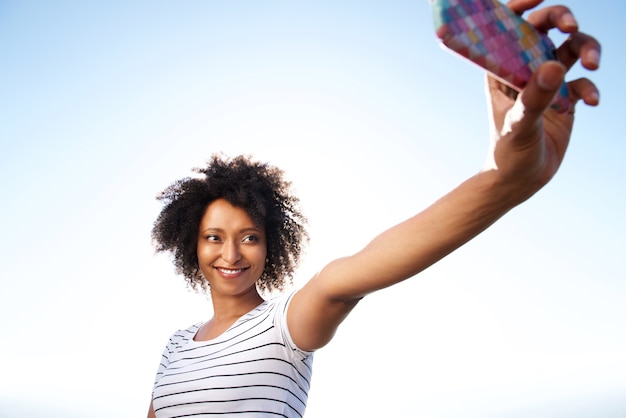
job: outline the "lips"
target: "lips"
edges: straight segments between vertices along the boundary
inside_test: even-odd
[[[218,272],[224,277],[233,278],[238,276],[248,269],[248,267],[244,268],[235,269],[231,269],[219,267],[215,267]]]

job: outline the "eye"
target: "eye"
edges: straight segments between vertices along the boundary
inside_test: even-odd
[[[208,241],[212,241],[216,242],[220,240],[219,236],[214,234],[210,234],[205,237],[205,239]]]
[[[249,235],[245,237],[244,236],[243,242],[257,242],[259,241],[259,237],[255,235]]]

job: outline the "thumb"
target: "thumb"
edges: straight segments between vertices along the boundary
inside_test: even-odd
[[[541,129],[542,123],[542,117],[544,113],[549,107],[558,91],[562,85],[566,71],[565,67],[557,61],[550,61],[541,65],[535,72],[527,84],[518,97],[513,107],[506,116],[505,129],[514,129],[517,138],[527,138],[537,133],[537,129]]]
[[[560,63],[556,61],[548,61],[540,66],[535,72],[522,93],[520,98],[527,115],[532,115],[539,118],[551,104],[555,96],[563,84],[566,71],[566,68]]]

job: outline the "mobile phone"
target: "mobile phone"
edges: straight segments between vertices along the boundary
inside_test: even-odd
[[[537,31],[533,26],[507,7],[496,0],[430,0],[436,34],[444,46],[483,68],[518,92],[525,87],[534,71],[545,61],[557,59],[555,46],[547,36]],[[569,108],[570,102],[567,85],[564,83],[551,106],[557,110],[565,110]]]

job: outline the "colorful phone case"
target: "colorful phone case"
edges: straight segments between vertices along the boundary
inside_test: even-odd
[[[438,37],[446,47],[484,68],[502,81],[518,91],[525,87],[533,72],[546,60],[556,60],[556,51],[554,45],[548,37],[538,32],[534,27],[497,0],[430,0],[437,37]],[[567,110],[570,104],[567,87],[565,83],[555,98],[552,106],[558,110]]]

